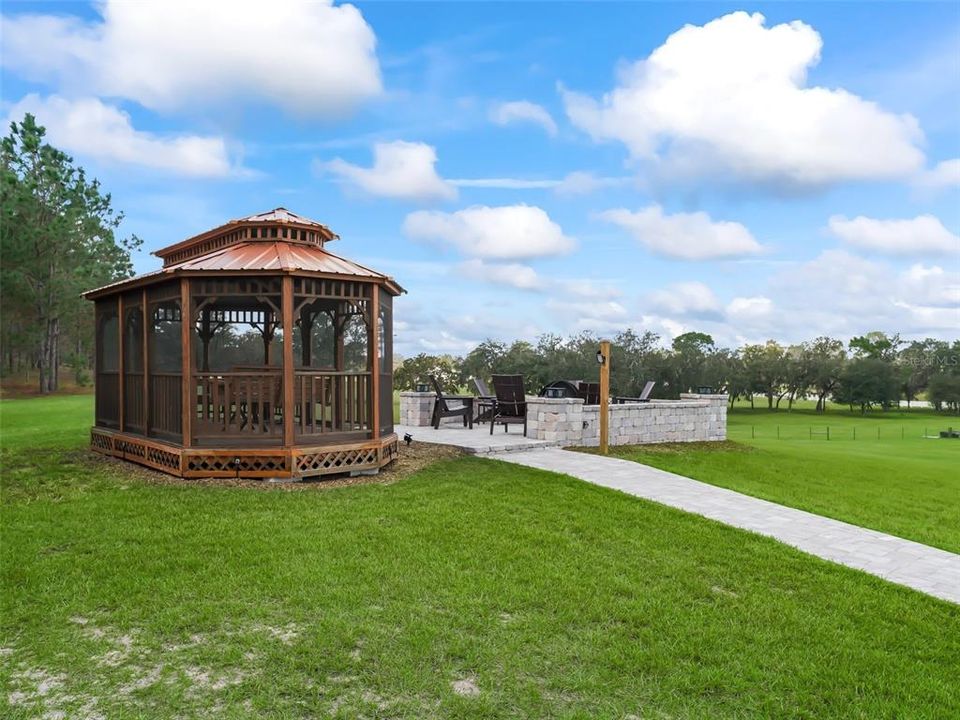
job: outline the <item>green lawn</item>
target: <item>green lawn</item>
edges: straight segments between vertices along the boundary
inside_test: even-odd
[[[768,539],[561,476],[474,458],[446,461],[398,483],[298,492],[149,484],[116,463],[93,462],[79,448],[85,444],[91,404],[70,398],[0,402],[3,436],[0,652],[0,706],[5,717],[169,717],[220,717],[593,718],[950,718],[960,716],[960,693],[955,672],[960,650],[960,607],[808,556]]]
[[[752,495],[960,553],[960,441],[923,438],[949,426],[960,427],[960,419],[927,411],[875,413],[862,417],[834,407],[824,417],[807,409],[773,412],[737,408],[728,415],[728,438],[735,442],[720,446],[709,444],[613,448],[616,455]],[[825,434],[829,425],[830,439]]]

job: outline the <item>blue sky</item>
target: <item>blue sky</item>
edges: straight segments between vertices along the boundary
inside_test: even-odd
[[[151,251],[233,218],[281,206],[325,222],[343,237],[330,249],[394,275],[410,292],[397,303],[397,351],[462,353],[485,337],[532,339],[542,332],[609,334],[627,326],[670,337],[693,328],[711,333],[719,342],[796,341],[824,334],[842,337],[877,329],[917,336],[956,337],[960,316],[960,10],[956,3],[599,4],[275,3],[260,5],[164,3],[45,4],[6,2],[3,16],[2,103],[8,121],[34,111],[52,138],[102,181],[126,215],[123,230],[143,237],[146,250],[134,260],[139,272],[159,266]]]

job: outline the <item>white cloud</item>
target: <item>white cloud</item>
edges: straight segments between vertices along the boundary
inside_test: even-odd
[[[652,307],[659,313],[668,315],[687,316],[697,318],[718,318],[720,314],[720,304],[711,288],[698,281],[676,283],[659,290],[650,293],[648,299]]]
[[[544,288],[544,283],[531,266],[518,263],[490,263],[474,258],[460,264],[454,271],[459,275],[464,275],[470,278],[496,284],[505,285],[519,289],[530,290],[538,290]]]
[[[502,126],[517,122],[527,122],[539,125],[551,136],[555,136],[558,131],[557,125],[547,110],[540,105],[527,101],[513,101],[500,103],[491,109],[490,117],[493,122]]]
[[[551,284],[561,295],[590,300],[608,300],[622,296],[622,292],[609,280],[583,279],[560,279]]]
[[[319,167],[330,172],[366,193],[377,196],[415,200],[429,200],[433,199],[452,200],[457,197],[456,187],[439,176],[435,168],[437,157],[435,149],[428,144],[399,141],[386,143],[377,143],[374,147],[374,162],[372,167],[366,168],[351,164],[339,158],[326,163],[319,163]]]
[[[960,273],[939,268],[914,267],[902,272],[888,263],[869,260],[839,249],[825,251],[812,260],[789,269],[771,279],[770,288],[777,293],[776,300],[782,312],[777,314],[774,328],[778,335],[800,339],[809,338],[809,328],[817,328],[817,333],[846,337],[877,329],[900,332],[907,337],[919,337],[930,334],[952,338],[960,324],[960,305],[957,301],[957,289],[960,285]]]
[[[774,305],[771,299],[763,296],[737,297],[732,299],[725,309],[728,321],[735,325],[748,321],[755,322],[769,317],[774,310]]]
[[[245,172],[231,162],[225,141],[221,137],[189,135],[159,135],[134,129],[129,114],[96,98],[69,100],[55,95],[45,98],[32,94],[26,96],[10,109],[8,121],[20,121],[26,113],[32,113],[40,124],[46,127],[50,142],[68,152],[102,161],[135,165],[196,177],[220,177]]]
[[[704,212],[665,214],[659,205],[652,205],[637,212],[621,209],[608,210],[598,216],[627,230],[650,251],[661,255],[684,260],[707,260],[738,257],[760,253],[764,250],[746,227],[739,223],[727,221],[714,221]]]
[[[450,184],[459,187],[469,187],[499,189],[544,189],[555,188],[562,183],[558,180],[548,179],[529,179],[505,177],[501,178],[450,179]]]
[[[586,329],[599,333],[616,331],[628,327],[630,313],[625,306],[614,300],[592,302],[581,300],[572,301],[564,299],[551,298],[545,303],[546,308],[565,322],[569,323],[571,329]]]
[[[921,215],[911,219],[896,219],[882,220],[861,216],[851,219],[837,215],[830,218],[828,224],[828,231],[847,244],[866,250],[893,255],[928,254],[939,253],[957,253],[960,249],[960,237],[946,229],[938,218],[930,215]]]
[[[933,265],[916,264],[906,269],[889,262],[864,258],[841,249],[831,249],[806,262],[793,263],[764,278],[747,272],[735,283],[740,293],[728,300],[719,300],[710,285],[713,281],[692,281],[670,285],[648,294],[639,326],[667,332],[669,336],[692,330],[710,333],[721,345],[737,345],[746,342],[762,342],[770,338],[786,343],[800,342],[822,334],[845,339],[872,330],[899,332],[906,338],[933,336],[953,339],[960,324],[960,272]]]
[[[604,188],[621,186],[631,181],[628,177],[600,177],[588,172],[576,171],[568,174],[555,186],[555,191],[558,195],[570,197],[590,194]]]
[[[949,273],[939,266],[932,266],[928,267],[921,264],[916,264],[899,274],[899,295],[904,301],[918,305],[938,307],[960,307],[960,273],[954,271]]]
[[[956,158],[943,161],[937,164],[933,169],[922,172],[917,176],[915,183],[918,187],[930,189],[934,190],[952,188],[960,188],[960,158]]]
[[[598,100],[560,88],[570,121],[598,140],[615,140],[624,143],[634,159],[649,161],[664,174],[683,177],[710,176],[750,183],[771,183],[791,187],[811,187],[847,180],[904,177],[917,173],[925,158],[917,146],[924,140],[916,120],[910,115],[895,115],[843,89],[805,86],[807,71],[819,62],[822,40],[814,29],[799,21],[766,28],[763,15],[735,12],[700,26],[688,25],[674,33],[648,57],[622,69],[617,87]]]
[[[449,183],[458,187],[469,187],[495,189],[521,190],[538,189],[552,189],[559,195],[565,197],[590,194],[600,189],[625,185],[631,182],[634,178],[626,177],[601,177],[588,172],[577,171],[567,174],[563,179],[535,179],[506,177],[450,179]]]
[[[34,81],[56,81],[75,92],[127,98],[157,111],[204,105],[234,113],[224,100],[265,100],[302,115],[336,116],[383,92],[375,50],[376,37],[358,9],[351,5],[333,6],[329,0],[277,0],[269,3],[220,0],[193,2],[183,0],[149,3],[108,0],[93,7],[102,17],[89,23],[77,17],[30,14],[4,16],[3,66]]]
[[[419,211],[409,214],[404,221],[403,230],[407,236],[417,240],[438,241],[452,245],[467,256],[488,259],[516,260],[564,254],[574,249],[575,240],[563,234],[562,228],[541,208],[522,204],[496,207],[474,206],[451,213],[436,211]]]

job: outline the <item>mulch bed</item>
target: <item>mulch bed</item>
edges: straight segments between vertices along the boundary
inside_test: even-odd
[[[398,458],[376,475],[351,477],[347,474],[311,477],[296,481],[284,480],[274,481],[261,479],[227,478],[180,478],[128,462],[90,452],[88,454],[91,462],[101,463],[114,473],[153,484],[189,486],[231,487],[258,490],[300,491],[311,490],[321,490],[367,484],[390,484],[403,479],[434,463],[463,456],[463,451],[450,446],[414,441],[410,446],[400,443]]]

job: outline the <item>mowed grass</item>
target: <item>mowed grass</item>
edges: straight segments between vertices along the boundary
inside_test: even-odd
[[[960,607],[794,551],[774,541],[557,475],[474,458],[443,462],[399,483],[299,492],[150,484],[118,463],[93,462],[83,451],[89,412],[44,399],[1,403],[4,455],[0,680],[4,717],[191,717],[626,718],[831,718],[951,718],[959,715]],[[62,444],[51,447],[13,421],[40,415]]]
[[[960,553],[960,441],[924,438],[950,426],[960,428],[960,418],[923,411],[876,411],[865,416],[832,406],[824,416],[804,407],[790,412],[737,408],[728,414],[728,436],[732,443],[625,447],[611,449],[616,455],[765,499]],[[825,434],[829,425],[830,439]]]

